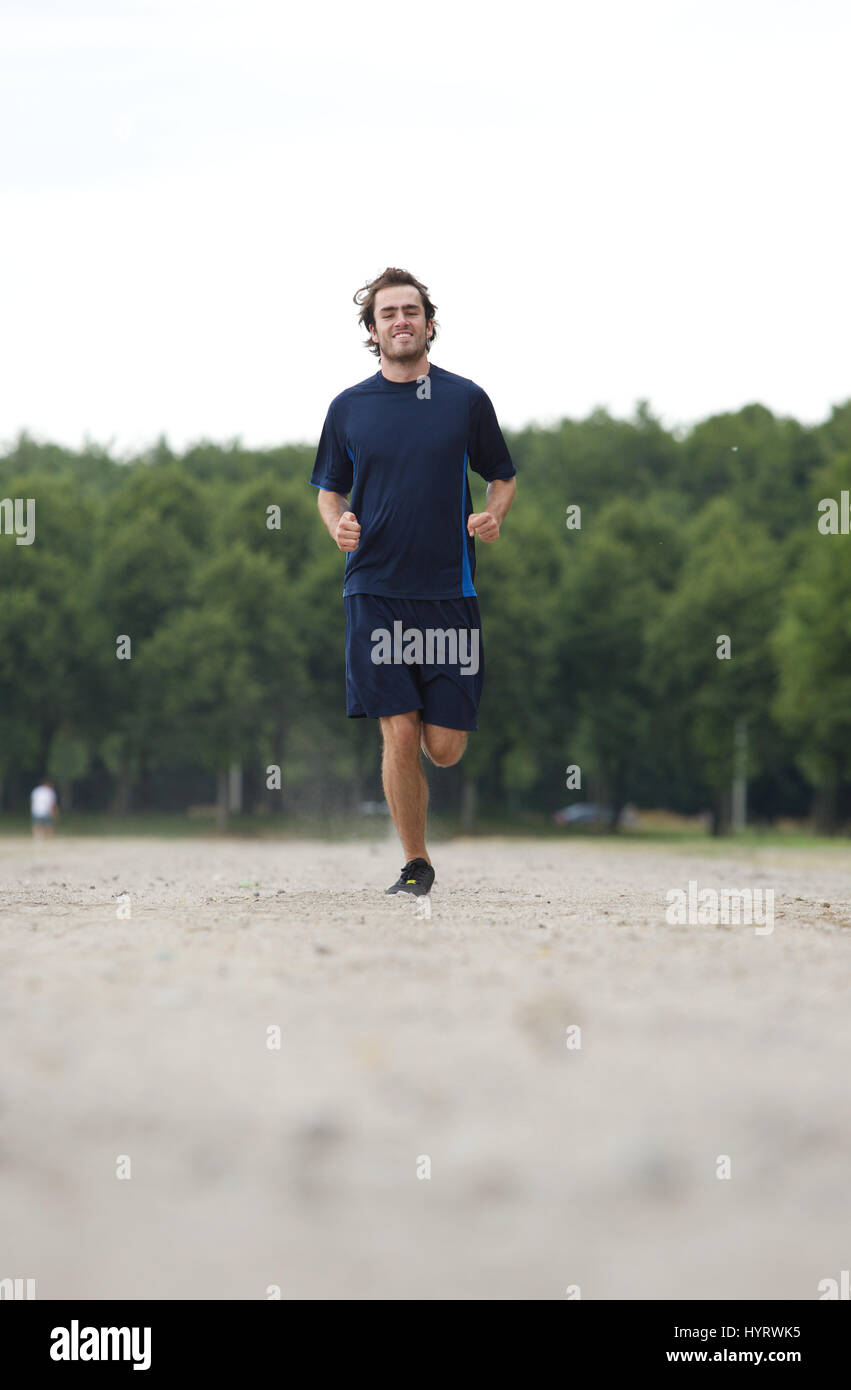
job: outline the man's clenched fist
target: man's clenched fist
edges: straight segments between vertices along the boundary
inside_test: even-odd
[[[489,511],[471,514],[467,521],[467,528],[469,536],[475,536],[484,542],[491,542],[496,540],[500,533],[498,522]]]
[[[346,511],[340,516],[335,533],[335,540],[341,551],[348,552],[354,551],[359,543],[361,528],[354,514],[350,511]]]

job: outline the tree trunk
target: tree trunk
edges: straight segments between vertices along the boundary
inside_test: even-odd
[[[229,787],[229,769],[225,767],[219,769],[217,773],[217,809],[216,820],[217,828],[221,831],[226,830],[228,825]]]
[[[609,794],[608,798],[609,812],[607,828],[609,834],[617,833],[620,827],[620,820],[626,800],[626,770],[620,766],[616,766],[606,778]]]
[[[812,806],[812,813],[814,828],[818,833],[826,835],[835,835],[837,826],[837,787],[834,783],[820,785],[815,789]]]
[[[243,805],[243,776],[242,763],[234,762],[230,765],[228,777],[228,812],[234,814],[241,814]]]
[[[269,808],[276,814],[282,814],[284,807],[284,790],[285,786],[284,765],[285,731],[283,711],[274,730],[272,758],[273,764],[281,769],[280,790],[266,789],[266,798]]]
[[[722,836],[728,832],[730,820],[730,795],[728,789],[724,788],[716,791],[713,804],[711,832],[713,836]]]
[[[350,785],[350,802],[352,813],[358,816],[363,798],[363,772],[360,749],[355,753],[355,763]]]
[[[112,815],[124,816],[128,813],[130,806],[132,785],[129,755],[126,748],[122,750],[115,792],[112,807]]]
[[[53,727],[42,726],[40,732],[40,743],[38,777],[40,782],[49,774],[49,755],[54,733]]]
[[[461,809],[461,825],[464,830],[469,831],[474,828],[477,813],[478,799],[478,785],[476,779],[471,777],[464,777],[462,784]]]
[[[140,757],[138,794],[137,807],[142,810],[148,810],[151,806],[151,775],[148,760],[147,750],[143,750]]]
[[[734,732],[734,763],[731,793],[731,826],[734,833],[741,833],[746,829],[747,813],[747,773],[748,751],[748,726],[744,719],[740,718],[735,721]]]

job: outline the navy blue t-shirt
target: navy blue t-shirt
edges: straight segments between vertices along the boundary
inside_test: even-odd
[[[347,554],[343,595],[372,594],[412,599],[474,597],[475,545],[465,526],[473,509],[467,473],[468,464],[486,480],[510,479],[516,472],[488,395],[472,381],[431,364],[426,378],[400,383],[389,381],[380,371],[336,396],[328,409],[311,478],[312,485],[350,497],[349,507],[362,527],[358,549]]]

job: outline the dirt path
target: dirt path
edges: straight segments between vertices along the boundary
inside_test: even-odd
[[[437,848],[431,921],[417,917],[417,900],[383,897],[402,860],[388,845],[60,838],[50,843],[0,839],[0,1245],[3,1277],[35,1277],[38,1297],[265,1298],[272,1284],[287,1298],[561,1298],[576,1284],[583,1298],[818,1298],[818,1282],[851,1266],[851,856],[848,851],[689,851],[591,842],[459,841]],[[773,888],[774,930],[666,922],[668,889]],[[131,1178],[116,1177],[121,1155],[130,1156]]]

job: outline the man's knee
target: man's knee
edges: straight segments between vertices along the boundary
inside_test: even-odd
[[[448,729],[440,726],[423,724],[421,747],[434,765],[444,767],[451,766],[459,762],[465,751],[468,736],[465,731]]]
[[[385,747],[394,753],[413,757],[418,754],[420,743],[421,717],[419,710],[381,718],[379,722]]]

